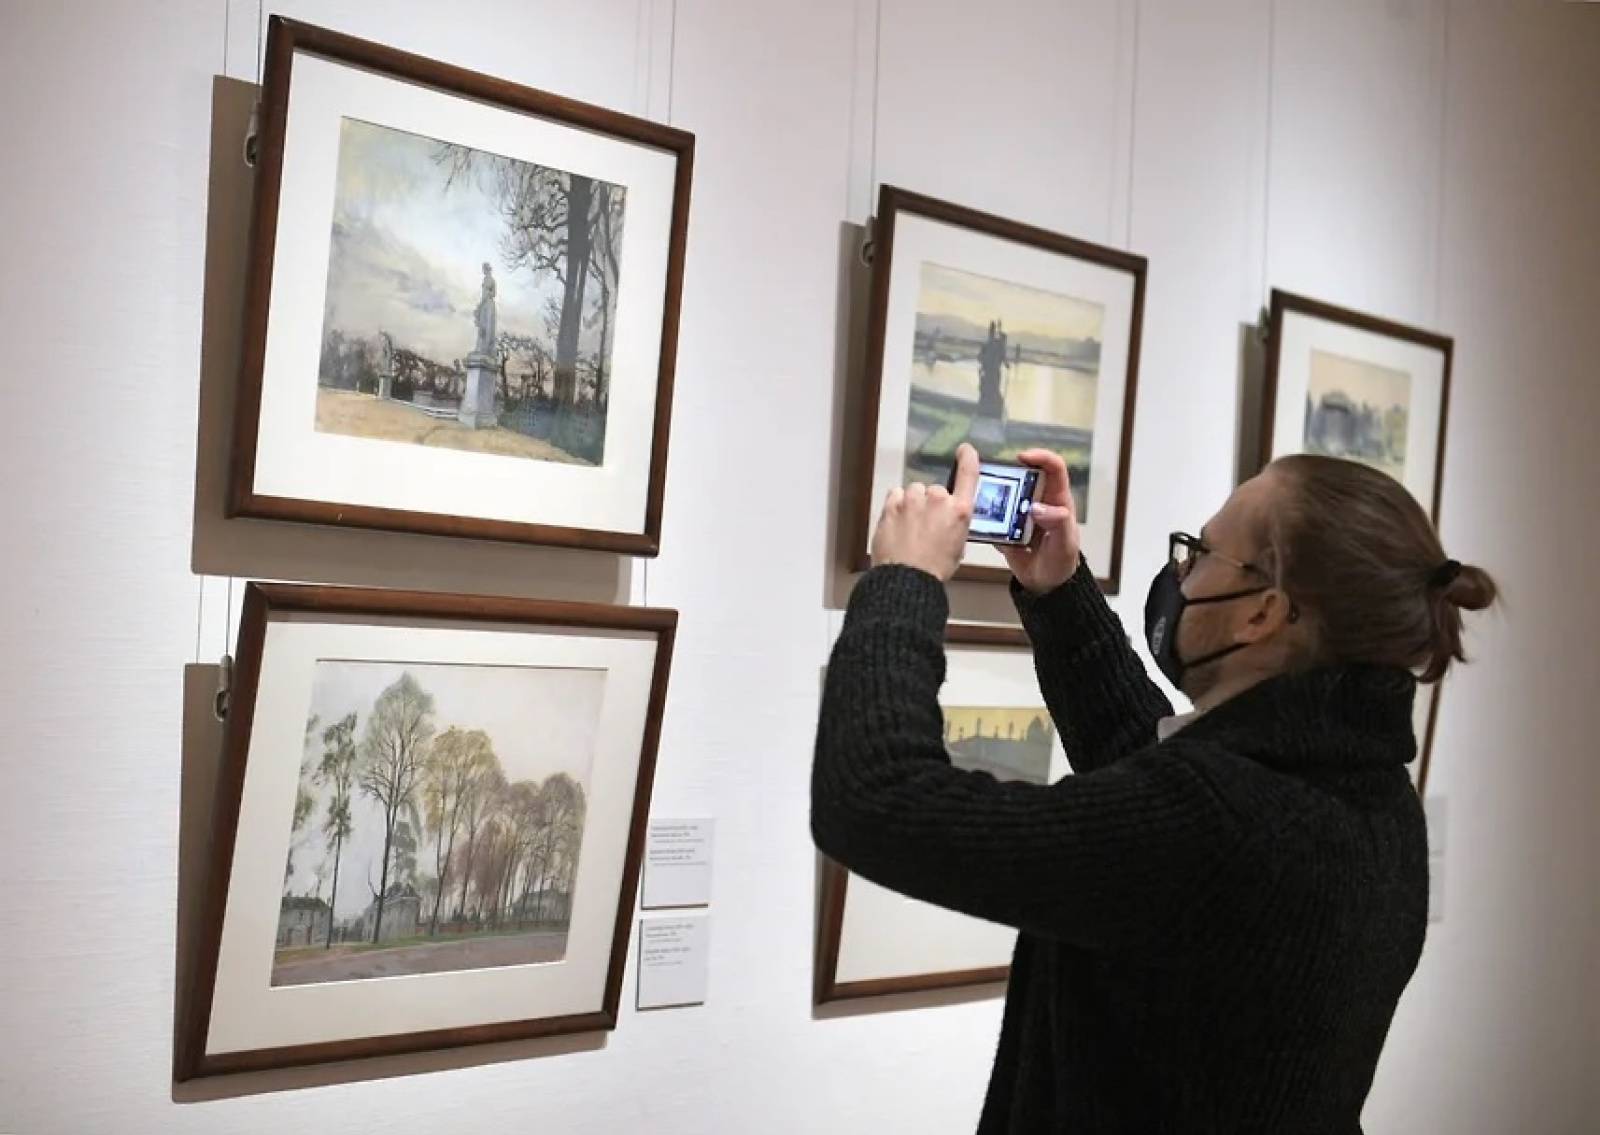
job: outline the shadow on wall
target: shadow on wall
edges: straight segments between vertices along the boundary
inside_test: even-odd
[[[1239,324],[1239,339],[1238,412],[1235,420],[1240,424],[1238,429],[1236,483],[1241,483],[1255,476],[1260,470],[1263,449],[1260,422],[1264,393],[1266,351],[1263,324]]]
[[[629,601],[632,563],[624,557],[571,550],[226,518],[224,511],[239,364],[254,172],[244,158],[251,113],[260,88],[251,83],[217,76],[213,84],[213,112],[191,568],[198,574],[611,603]]]

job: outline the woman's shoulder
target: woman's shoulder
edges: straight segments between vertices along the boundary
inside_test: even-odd
[[[1217,739],[1175,737],[1151,750],[1147,760],[1181,764],[1235,820],[1242,834],[1275,843],[1299,840],[1325,843],[1342,831],[1364,839],[1374,821],[1389,820],[1401,828],[1423,833],[1426,821],[1421,801],[1403,764],[1384,762],[1308,764],[1297,761],[1275,762],[1269,757],[1232,748]]]

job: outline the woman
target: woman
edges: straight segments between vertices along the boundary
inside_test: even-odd
[[[1057,455],[1033,450],[1020,458],[1045,470],[1033,544],[1007,552],[1014,600],[1032,642],[1041,689],[1075,773],[1048,787],[1005,781],[949,763],[938,696],[944,673],[945,583],[961,560],[977,473],[975,452],[963,446],[953,489],[912,486],[891,492],[874,538],[873,567],[857,584],[829,668],[812,773],[812,831],[819,850],[861,876],[909,896],[1019,930],[997,1052],[979,1133],[1355,1133],[1395,1006],[1417,964],[1428,920],[1425,818],[1405,766],[1417,756],[1412,720],[1416,680],[1437,681],[1462,653],[1461,610],[1486,608],[1496,591],[1485,572],[1446,559],[1427,516],[1398,482],[1355,462],[1305,456],[1281,459],[1238,489],[1196,537],[1178,533],[1146,604],[1146,630],[1157,664],[1194,705],[1181,719],[1146,673],[1082,559],[1066,469]]]

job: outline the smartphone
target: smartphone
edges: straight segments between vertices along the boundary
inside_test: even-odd
[[[972,542],[1000,545],[1026,545],[1031,541],[1034,529],[1032,509],[1042,485],[1042,473],[1038,468],[1021,464],[980,461],[968,538]],[[957,468],[953,463],[947,487],[953,488]]]

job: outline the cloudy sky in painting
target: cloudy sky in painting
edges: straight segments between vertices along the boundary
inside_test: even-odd
[[[922,267],[917,306],[919,318],[951,321],[981,332],[992,319],[1001,319],[1011,338],[1023,337],[1053,342],[1102,338],[1104,308],[1095,302],[927,262]]]
[[[1343,393],[1357,404],[1365,404],[1385,411],[1395,406],[1409,411],[1411,376],[1406,371],[1314,349],[1311,354],[1309,393],[1313,401],[1333,392]]]
[[[480,296],[483,262],[491,263],[497,287],[498,327],[504,332],[546,338],[544,314],[547,298],[560,295],[562,286],[555,274],[506,269],[500,254],[506,225],[498,203],[477,178],[459,178],[447,188],[449,166],[433,160],[439,145],[432,139],[346,118],[342,123],[326,313],[327,321],[348,335],[367,339],[386,329],[397,343],[444,364],[463,356],[473,348],[476,332],[473,316]]]

